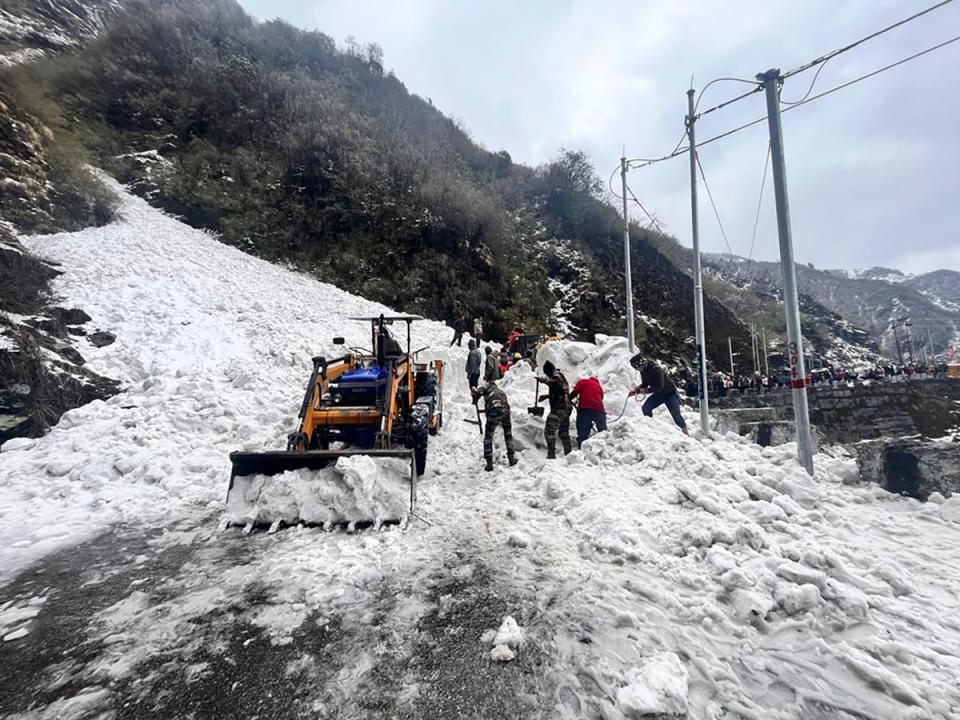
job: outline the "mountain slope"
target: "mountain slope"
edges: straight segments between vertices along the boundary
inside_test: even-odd
[[[808,295],[818,304],[869,332],[887,358],[897,358],[896,341],[891,324],[896,319],[900,341],[904,341],[905,331],[899,320],[910,317],[916,347],[927,343],[927,330],[936,354],[942,352],[960,339],[960,306],[950,304],[951,293],[957,292],[956,277],[960,274],[946,270],[915,277],[881,268],[879,273],[853,274],[844,271],[820,270],[810,265],[797,264],[797,276],[800,292]],[[714,256],[710,262],[716,271],[729,277],[740,277],[754,286],[780,293],[782,284],[779,264],[724,256]],[[937,292],[944,293],[942,300]]]
[[[0,10],[0,66],[18,64],[74,48],[91,39],[103,31],[109,22],[119,14],[123,6],[123,0],[16,0],[4,0]]]
[[[132,3],[95,42],[41,68],[19,68],[17,72],[45,88],[99,163],[159,206],[245,250],[275,261],[291,262],[337,285],[408,310],[445,318],[482,316],[493,337],[503,337],[509,324],[519,319],[534,331],[567,330],[577,336],[624,332],[621,233],[617,212],[602,200],[599,181],[582,152],[562,151],[555,161],[535,170],[513,163],[507,151],[491,152],[475,144],[463,129],[384,70],[378,47],[337,49],[329,37],[276,22],[255,23],[231,0],[166,0],[153,3]],[[694,356],[687,341],[692,333],[691,280],[656,249],[647,230],[632,228],[635,300],[644,350],[687,366]],[[722,333],[709,341],[710,357],[722,358],[726,335],[743,336],[745,330],[727,308],[707,297],[707,321]],[[659,322],[641,323],[642,315]]]

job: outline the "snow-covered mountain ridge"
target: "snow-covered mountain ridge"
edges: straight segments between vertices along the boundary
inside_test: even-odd
[[[81,623],[82,657],[65,647],[53,666],[22,682],[26,691],[56,671],[71,681],[63,697],[31,711],[87,717],[125,706],[190,713],[197,695],[184,691],[171,703],[169,688],[203,686],[219,661],[233,662],[239,632],[254,629],[270,641],[258,646],[261,683],[271,684],[272,654],[299,647],[295,665],[278,665],[304,679],[296,696],[284,698],[286,713],[360,718],[381,712],[398,717],[434,717],[456,695],[481,715],[627,718],[674,709],[693,718],[951,718],[960,713],[960,627],[956,622],[960,586],[953,561],[960,538],[960,498],[921,504],[859,483],[850,457],[818,453],[813,479],[797,464],[793,446],[762,449],[736,436],[684,437],[662,411],[647,420],[631,400],[622,418],[564,460],[544,461],[542,421],[523,412],[534,396],[534,374],[521,363],[501,383],[510,398],[521,463],[508,469],[498,438],[495,473],[482,473],[481,446],[463,376],[465,348],[450,347],[447,327],[428,321],[414,326],[416,346],[429,343],[447,364],[445,429],[432,439],[417,512],[408,526],[352,535],[306,527],[242,539],[216,533],[233,449],[281,448],[294,420],[312,355],[333,351],[332,335],[363,343],[365,329],[342,318],[387,308],[221,244],[118,189],[121,220],[101,228],[23,239],[31,248],[62,263],[56,290],[116,332],[117,340],[88,358],[96,371],[123,380],[126,392],[67,413],[57,428],[38,440],[14,440],[0,447],[0,575],[7,578],[38,557],[122,523],[170,529],[150,539],[150,547],[186,553],[189,559],[154,587],[148,579],[118,587],[114,604]],[[603,382],[612,422],[635,379],[622,337],[599,337],[597,343],[556,342],[543,348],[571,380],[593,373]],[[7,649],[32,658],[31,629],[47,622],[58,590],[37,586],[34,596],[0,610]],[[492,667],[490,644],[468,618],[494,602],[519,623],[517,657],[504,667]],[[219,702],[274,707],[262,688],[219,684]],[[514,696],[490,691],[499,678],[515,678]],[[79,570],[79,581],[98,588],[109,578]],[[450,651],[457,661],[433,666],[431,655]],[[471,612],[456,605],[460,596],[478,598]],[[298,642],[329,636],[331,648]]]
[[[866,330],[881,347],[887,357],[896,357],[896,340],[890,323],[897,322],[900,342],[905,344],[906,335],[901,320],[910,318],[917,346],[932,343],[935,354],[960,343],[960,272],[943,269],[913,276],[891,268],[875,267],[860,271],[817,269],[813,265],[797,263],[798,289],[830,311]],[[724,277],[741,283],[748,282],[755,292],[779,292],[782,283],[780,264],[721,254],[709,256],[708,264]]]

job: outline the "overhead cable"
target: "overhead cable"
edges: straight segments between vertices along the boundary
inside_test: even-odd
[[[949,4],[954,0],[943,0],[919,12],[845,46],[834,50],[790,71],[783,74],[784,79],[823,63],[838,55],[848,51],[868,41],[942,7]]]
[[[860,76],[820,93],[792,103],[783,103],[788,105],[782,112],[787,112],[886,71],[956,42],[960,40],[960,36],[956,36],[945,41],[897,61]],[[628,161],[628,169],[637,169],[678,157],[689,151],[689,146],[683,146],[666,155],[655,158],[635,158]],[[698,147],[705,146],[767,120],[765,115],[697,143]]]
[[[934,46],[928,48],[895,62],[882,67],[808,98],[792,104],[782,112],[786,112],[800,106],[826,96],[857,83],[922,56],[960,40],[960,34]]]
[[[703,180],[705,188],[719,226],[721,234],[726,245],[729,254],[732,258],[733,253],[723,224],[719,214],[718,209],[713,197],[704,171],[700,160],[699,153],[695,154],[696,163],[699,169],[701,177]]]

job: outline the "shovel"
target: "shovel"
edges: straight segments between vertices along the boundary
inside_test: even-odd
[[[540,381],[538,377],[536,381],[536,386],[535,405],[527,408],[527,413],[538,417],[542,417],[544,413],[544,408],[539,405],[539,389]]]
[[[471,424],[475,424],[479,427],[481,435],[483,432],[483,427],[481,417],[481,412],[478,403],[474,403],[476,409],[477,419],[473,420],[468,418],[464,418],[464,422]]]

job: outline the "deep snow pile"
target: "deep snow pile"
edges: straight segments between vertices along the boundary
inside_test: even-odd
[[[98,325],[112,328],[118,337],[112,345],[84,350],[91,369],[125,384],[125,393],[65,413],[57,427],[40,440],[14,440],[0,448],[0,579],[40,555],[120,520],[158,524],[185,511],[222,510],[227,488],[230,450],[284,449],[295,422],[313,355],[340,355],[331,339],[340,334],[352,345],[369,343],[369,326],[345,318],[391,312],[388,308],[245,254],[156,211],[136,197],[122,193],[121,220],[105,227],[39,237],[20,238],[30,249],[62,264],[67,272],[55,281],[55,291],[87,311]],[[442,324],[424,321],[413,325],[414,346],[446,347],[450,336]]]
[[[947,504],[918,503],[857,482],[855,465],[846,455],[817,454],[813,479],[797,464],[794,445],[763,449],[737,436],[684,437],[663,409],[647,420],[625,393],[637,380],[622,338],[598,338],[598,344],[554,342],[541,351],[573,380],[592,373],[605,384],[611,421],[624,408],[624,417],[564,459],[545,461],[542,421],[523,412],[534,398],[534,372],[521,363],[505,376],[521,462],[509,469],[498,437],[495,474],[481,472],[480,442],[462,375],[465,348],[438,351],[449,360],[443,432],[431,441],[417,512],[428,521],[355,535],[304,528],[285,530],[240,559],[221,546],[213,529],[223,510],[230,450],[281,448],[293,424],[312,355],[334,350],[328,343],[335,333],[362,344],[367,329],[342,317],[380,312],[379,306],[232,250],[124,195],[123,221],[104,228],[28,241],[65,266],[58,290],[118,331],[117,342],[90,355],[95,370],[125,380],[127,393],[71,412],[47,437],[0,451],[0,574],[8,574],[42,553],[123,519],[153,524],[193,518],[202,525],[165,534],[155,542],[190,544],[203,537],[202,549],[154,594],[135,588],[92,620],[88,632],[102,644],[82,672],[92,685],[135,675],[145,689],[164,669],[158,658],[189,667],[202,644],[208,653],[227,653],[231,643],[195,635],[210,624],[235,622],[261,629],[280,647],[302,629],[332,626],[353,639],[330,685],[317,684],[313,712],[364,718],[361,692],[376,667],[405,668],[397,709],[416,717],[416,698],[436,681],[414,673],[422,617],[441,617],[453,599],[434,588],[451,577],[465,587],[488,571],[492,595],[511,600],[497,632],[445,636],[478,664],[514,658],[500,670],[517,673],[538,647],[549,652],[536,705],[549,717],[634,717],[647,712],[686,713],[693,718],[946,718],[960,716],[960,582],[955,563],[960,527]],[[1,609],[5,632],[27,633],[36,604]],[[451,333],[438,323],[415,324],[415,344],[445,348]],[[265,601],[243,608],[236,601],[253,587]]]

